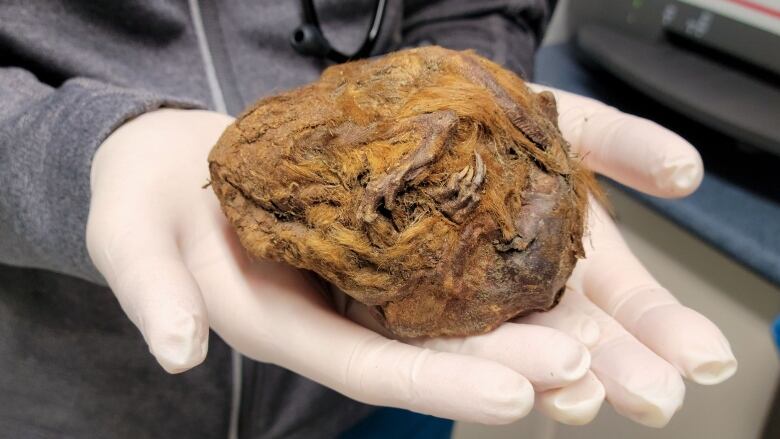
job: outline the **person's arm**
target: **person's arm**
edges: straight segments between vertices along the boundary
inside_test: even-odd
[[[92,158],[96,149],[113,130],[131,118],[159,107],[195,107],[197,103],[187,102],[138,90],[131,90],[84,78],[73,78],[56,87],[42,83],[29,71],[13,67],[0,67],[0,189],[0,264],[48,269],[100,283],[106,282],[90,260],[85,243],[85,232],[90,196],[89,178]]]
[[[402,47],[434,44],[456,50],[474,49],[478,53],[512,70],[525,79],[531,79],[533,72],[533,64],[534,54],[541,40],[552,9],[546,0],[487,0],[481,1],[459,0],[406,0],[404,4],[404,16],[402,28]]]

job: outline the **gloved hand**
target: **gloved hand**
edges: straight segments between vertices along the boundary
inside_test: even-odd
[[[279,263],[250,261],[226,219],[211,188],[201,188],[208,181],[207,154],[232,119],[212,112],[168,109],[147,113],[119,127],[100,147],[93,160],[91,180],[92,198],[86,234],[89,253],[131,320],[137,325],[157,360],[170,373],[182,372],[200,363],[206,354],[209,325],[236,350],[255,360],[277,364],[363,402],[403,408],[447,418],[487,423],[506,423],[526,415],[533,406],[534,392],[531,382],[540,389],[560,387],[578,381],[589,370],[590,354],[580,342],[555,329],[537,325],[506,324],[499,330],[471,342],[460,354],[428,349],[388,339],[343,317],[303,272]]]
[[[117,129],[96,152],[92,170],[92,202],[87,232],[88,249],[93,260],[117,296],[125,312],[140,329],[156,358],[168,372],[180,372],[198,364],[205,355],[209,325],[237,350],[254,359],[278,364],[359,400],[374,404],[395,406],[449,418],[486,423],[507,423],[525,415],[532,407],[534,387],[540,393],[540,406],[557,418],[577,422],[595,414],[604,395],[600,382],[610,375],[593,368],[600,380],[588,371],[590,356],[581,344],[599,346],[604,323],[573,306],[560,306],[545,325],[509,322],[497,330],[479,337],[417,341],[419,346],[392,340],[341,317],[301,272],[273,262],[249,262],[221,211],[212,190],[199,188],[207,179],[206,155],[231,118],[208,112],[186,110],[159,110],[139,117]],[[656,125],[645,123],[645,134],[631,145],[632,130],[608,129],[586,122],[575,144],[595,169],[650,193],[680,195],[694,190],[701,176],[701,163],[692,147]],[[593,115],[605,107],[590,102],[581,110],[579,101],[560,102],[562,120],[568,114]],[[607,133],[612,139],[589,143],[599,132]],[[627,146],[646,148],[640,158]],[[666,166],[664,156],[676,159]],[[619,123],[635,124],[634,118]],[[716,328],[711,338],[721,337]],[[566,405],[574,397],[578,404]]]
[[[599,329],[595,342],[589,345],[592,356],[591,372],[580,382],[562,389],[545,392],[538,400],[540,406],[555,418],[570,423],[586,423],[591,412],[577,412],[577,407],[590,407],[603,395],[602,384],[608,400],[618,413],[645,425],[659,427],[665,425],[682,404],[685,389],[681,376],[701,384],[718,384],[736,373],[737,364],[727,340],[713,323],[695,311],[682,305],[648,273],[627,247],[610,217],[598,203],[590,202],[588,234],[584,239],[586,258],[578,262],[559,306],[547,313],[539,313],[517,320],[524,323],[548,325],[572,334],[570,320],[586,319],[595,322]],[[697,152],[683,139],[652,122],[624,114],[593,100],[557,90],[535,86],[535,90],[547,89],[555,93],[559,108],[559,124],[564,136],[580,154],[588,167],[627,185],[656,196],[671,197],[685,196],[697,188],[703,175],[703,167]]]

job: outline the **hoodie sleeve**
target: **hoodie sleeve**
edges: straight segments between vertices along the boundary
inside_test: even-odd
[[[480,54],[512,70],[525,79],[532,79],[534,54],[540,42],[551,12],[551,3],[544,0],[405,0],[402,37],[404,47],[434,44],[457,50],[474,49]]]
[[[90,197],[90,171],[93,154],[106,137],[121,124],[136,116],[160,107],[202,108],[201,104],[137,90],[126,89],[86,78],[72,78],[55,88],[42,83],[28,71],[12,67],[0,68],[0,188],[0,264],[46,269],[104,284],[105,280],[95,268],[87,252],[85,239]]]

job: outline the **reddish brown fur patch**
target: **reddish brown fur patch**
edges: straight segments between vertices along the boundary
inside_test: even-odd
[[[209,156],[212,186],[246,250],[255,257],[275,259],[316,272],[355,299],[375,307],[377,316],[389,330],[404,337],[485,333],[513,316],[552,308],[556,303],[577,258],[583,256],[582,239],[587,191],[596,186],[590,173],[580,167],[558,129],[554,98],[549,93],[534,94],[516,75],[471,52],[455,52],[434,46],[401,51],[379,58],[328,67],[319,81],[255,103],[228,128]]]

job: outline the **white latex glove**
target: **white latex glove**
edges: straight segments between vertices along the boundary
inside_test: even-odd
[[[599,327],[599,338],[590,346],[592,357],[592,373],[577,384],[543,393],[537,398],[539,407],[554,418],[567,423],[584,423],[596,412],[590,410],[603,394],[618,412],[644,425],[659,427],[666,425],[682,404],[685,390],[681,375],[700,384],[718,384],[736,373],[737,363],[725,338],[716,326],[702,315],[682,305],[648,273],[627,247],[610,217],[597,203],[592,202],[589,214],[589,233],[584,239],[586,258],[578,262],[559,306],[547,313],[538,313],[515,321],[526,323],[547,325],[573,334],[570,322],[585,318],[591,318]],[[649,121],[621,113],[596,101],[561,91],[535,86],[536,91],[547,89],[555,93],[559,111],[559,124],[563,134],[589,167],[622,183],[653,195],[671,197],[687,195],[697,188],[704,173],[699,154],[682,138]]]
[[[129,318],[137,325],[157,360],[170,373],[180,372],[199,364],[206,354],[209,325],[236,350],[251,358],[280,365],[365,403],[405,408],[446,418],[485,423],[508,423],[525,415],[533,408],[534,390],[558,388],[578,381],[589,371],[590,354],[580,341],[548,326],[508,323],[492,333],[458,342],[429,341],[427,348],[392,340],[342,317],[302,272],[279,263],[250,261],[226,219],[211,188],[201,188],[208,181],[207,154],[232,119],[212,112],[185,110],[158,110],[141,116],[121,126],[99,148],[92,163],[92,199],[86,237],[91,258],[109,284]]]

